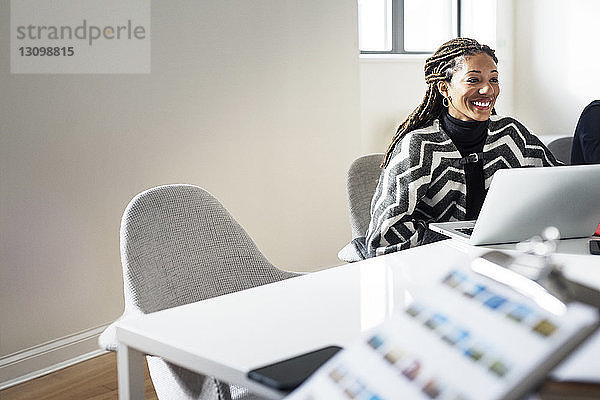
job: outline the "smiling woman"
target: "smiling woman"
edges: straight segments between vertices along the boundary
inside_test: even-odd
[[[355,261],[417,246],[444,238],[428,230],[428,223],[477,219],[493,175],[498,169],[528,166],[552,166],[560,164],[536,136],[530,133],[525,126],[513,118],[496,116],[494,108],[500,91],[497,64],[498,60],[492,48],[467,38],[457,38],[444,43],[425,63],[424,69],[427,91],[421,103],[398,128],[387,150],[382,165],[383,169],[371,205],[371,221],[365,237],[355,239],[340,252],[339,257],[346,261]]]
[[[451,78],[450,82],[444,81],[438,83],[438,89],[444,97],[444,105],[448,107],[448,112],[452,117],[464,121],[485,121],[489,119],[497,98],[500,92],[496,63],[490,55],[485,53],[481,53],[470,57],[461,57],[458,61]]]

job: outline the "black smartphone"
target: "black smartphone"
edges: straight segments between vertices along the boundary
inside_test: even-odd
[[[589,249],[590,253],[596,255],[600,255],[600,238],[596,239],[590,239],[589,244]]]
[[[290,392],[301,384],[322,365],[343,348],[332,345],[306,353],[281,361],[254,369],[248,372],[247,377],[261,383],[269,387],[286,392]]]

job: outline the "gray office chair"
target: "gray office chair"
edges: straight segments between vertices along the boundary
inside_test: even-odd
[[[346,191],[350,217],[350,223],[353,239],[358,237],[365,236],[367,230],[370,222],[370,209],[371,201],[380,177],[381,171],[380,165],[383,159],[383,153],[375,153],[362,156],[354,160],[349,167],[346,178]]]
[[[381,171],[380,165],[383,159],[383,153],[376,153],[362,156],[354,160],[349,167],[346,178],[346,193],[349,212],[352,240],[365,236],[370,222],[370,206],[373,195],[377,186]],[[360,260],[361,256],[356,250],[353,243],[350,242],[338,252],[338,258],[343,261],[348,262],[352,262]]]
[[[558,160],[562,162],[567,165],[571,164],[570,163],[571,150],[573,137],[562,137],[554,140],[550,142],[547,146],[548,148]]]
[[[249,236],[221,204],[211,194],[199,187],[191,185],[167,185],[153,188],[138,194],[127,206],[121,222],[120,242],[124,284],[125,311],[121,319],[134,315],[149,313],[289,278],[297,275],[277,269],[266,259]],[[150,374],[158,397],[162,399],[219,399],[257,399],[245,389],[225,384],[211,377],[203,376],[165,362],[157,357],[147,356]],[[99,344],[103,349],[114,351],[117,346],[114,323],[100,335]]]

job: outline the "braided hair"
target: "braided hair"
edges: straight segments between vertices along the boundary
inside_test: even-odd
[[[438,82],[445,81],[450,82],[454,74],[460,65],[461,58],[482,53],[488,54],[496,63],[499,63],[494,51],[486,45],[482,45],[473,39],[465,38],[455,38],[443,44],[431,57],[427,58],[424,66],[425,80],[428,86],[424,97],[420,105],[400,124],[387,149],[381,167],[384,168],[388,164],[392,151],[397,143],[403,135],[413,130],[426,126],[439,117],[444,108],[442,103],[443,97],[437,89]],[[491,113],[495,114],[494,109]]]

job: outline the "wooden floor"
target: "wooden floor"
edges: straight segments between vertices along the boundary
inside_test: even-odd
[[[118,399],[116,353],[108,353],[61,370],[0,391],[0,400],[111,400]],[[562,382],[552,382],[546,381],[540,388],[538,395],[541,400],[600,400],[600,384],[589,384]],[[146,367],[145,380],[145,399],[158,400]]]
[[[0,400],[6,400],[110,400],[118,398],[116,353],[108,353],[35,379],[0,391]],[[145,391],[145,399],[158,399],[146,368]]]

